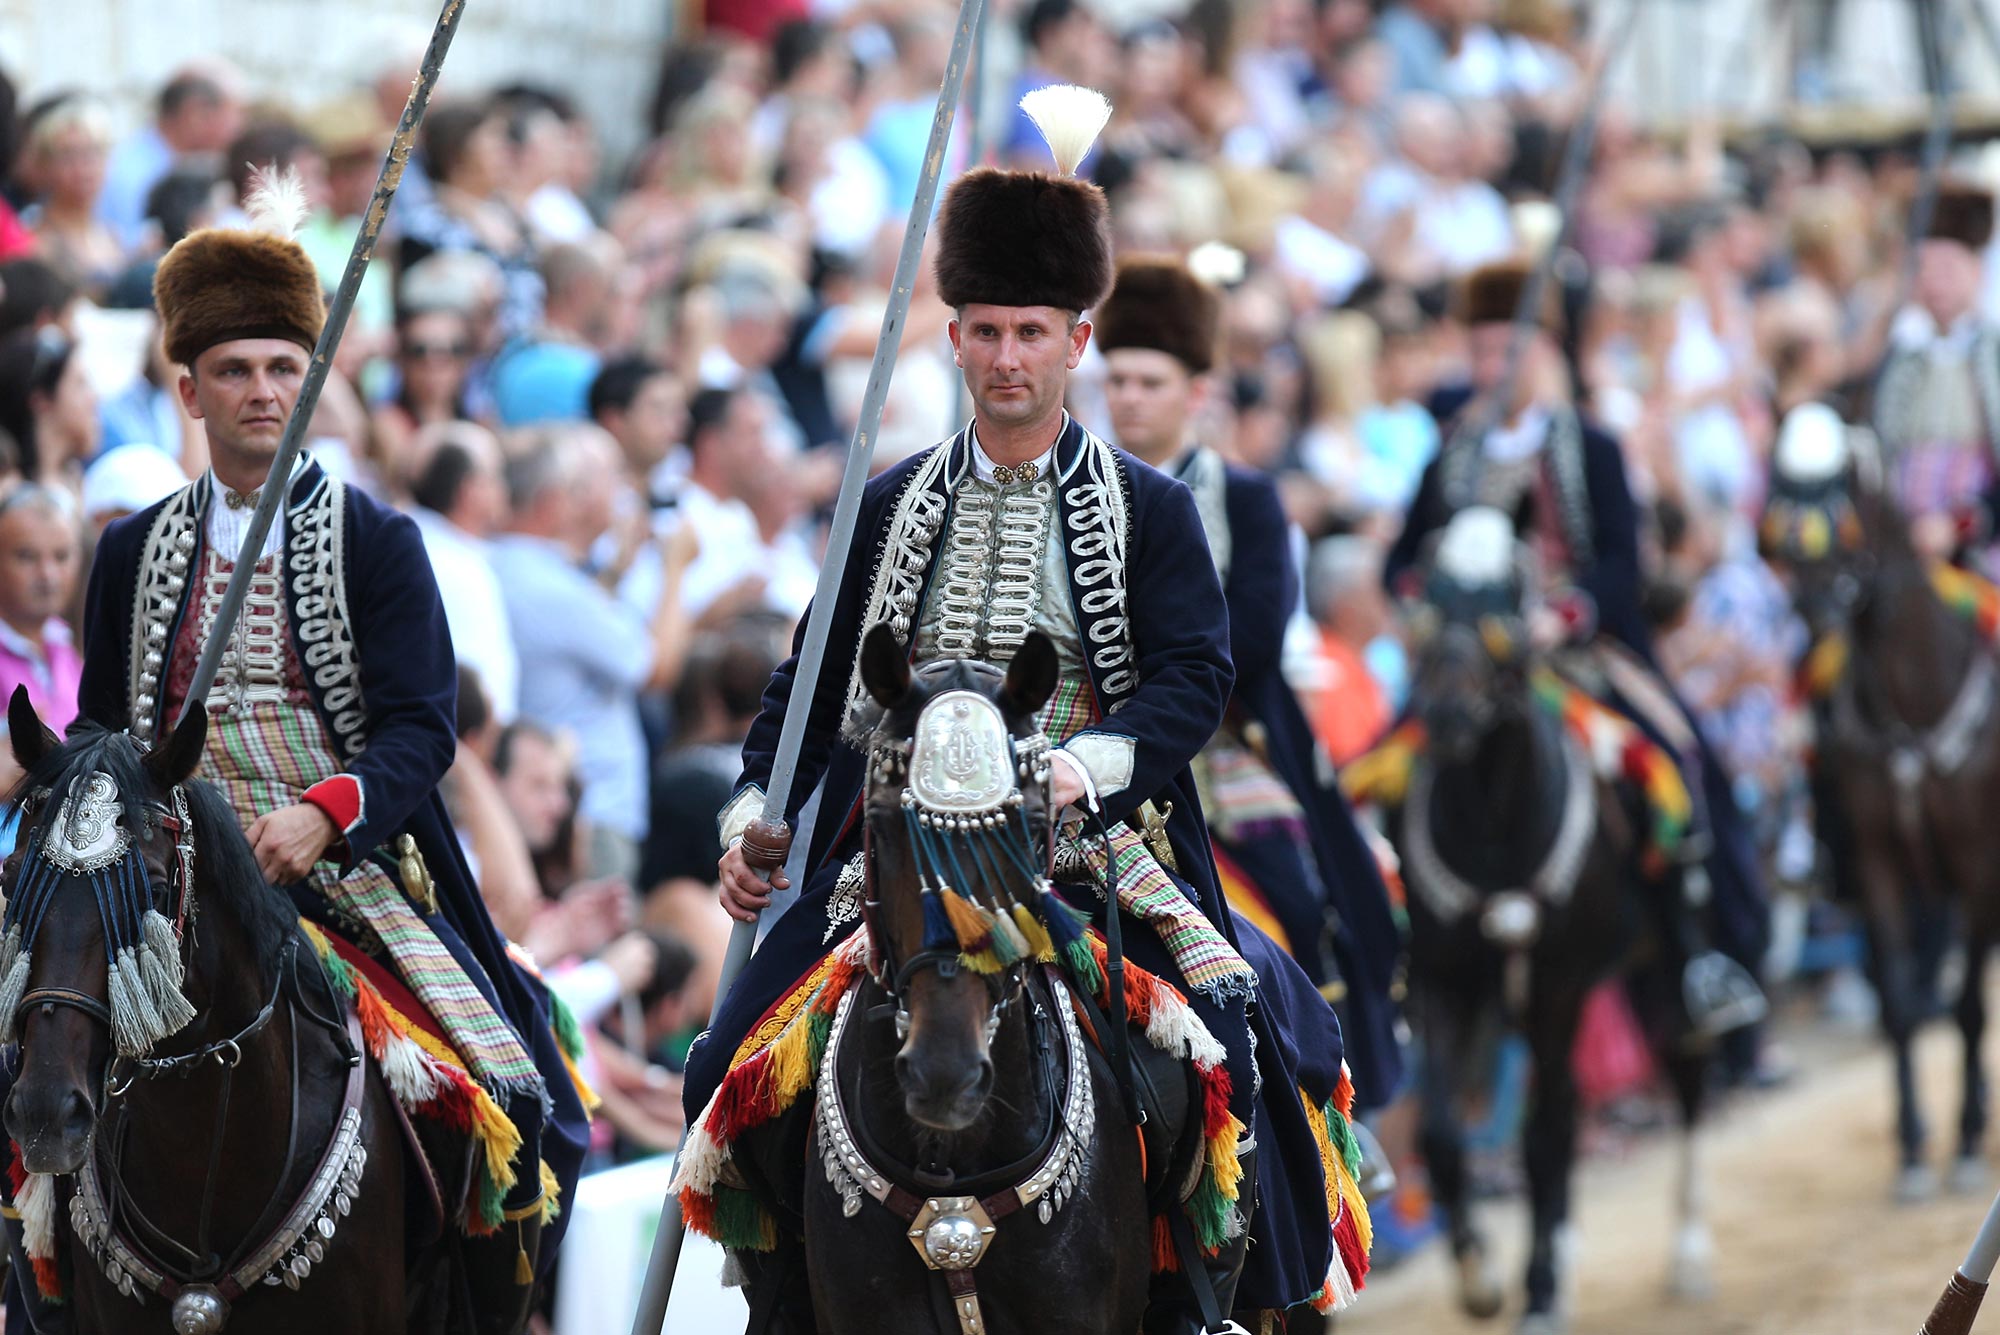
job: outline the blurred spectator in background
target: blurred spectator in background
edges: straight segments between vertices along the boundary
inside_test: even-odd
[[[615,311],[614,282],[623,263],[616,243],[605,237],[586,242],[558,244],[544,252],[540,268],[547,294],[541,322],[535,331],[502,349],[492,368],[493,392],[500,426],[507,427],[586,419],[588,394],[601,366],[603,352],[610,342]]]
[[[471,420],[468,397],[471,366],[478,351],[468,318],[456,310],[442,307],[406,309],[396,325],[396,362],[397,386],[393,397],[375,408],[372,424],[377,454],[391,477],[408,478],[409,459],[417,434],[424,428]]]
[[[504,280],[497,318],[503,336],[527,335],[543,316],[544,286],[526,225],[501,196],[510,166],[506,118],[500,107],[490,101],[448,102],[430,107],[422,129],[425,160],[435,191],[422,206],[400,211],[402,230],[397,260],[406,270],[432,254],[468,251],[486,256],[498,266]]]
[[[97,216],[96,207],[105,183],[106,157],[110,148],[111,124],[108,111],[95,97],[82,93],[59,94],[32,112],[24,152],[37,190],[35,202],[24,212],[23,219],[36,238],[37,254],[68,281],[93,297],[101,296],[124,270],[125,242]]]
[[[85,460],[95,455],[100,431],[96,398],[87,378],[77,344],[51,324],[37,331],[20,329],[0,341],[0,429],[11,439],[16,455],[10,463],[17,476],[51,484],[75,486]]]
[[[639,692],[669,689],[678,678],[689,632],[679,601],[679,565],[687,558],[680,548],[669,553],[666,587],[650,617],[640,616],[580,567],[610,525],[610,493],[620,474],[615,447],[598,427],[579,426],[537,431],[507,463],[510,527],[493,545],[491,559],[500,582],[521,663],[521,713],[577,737],[583,814],[589,825],[587,864],[594,876],[635,877],[647,816],[648,759],[636,705]]]
[[[725,633],[704,637],[691,653],[675,698],[676,743],[662,755],[653,777],[649,830],[641,858],[639,884],[649,889],[674,880],[693,880],[705,886],[713,882],[722,850],[714,816],[732,796],[742,769],[741,748],[759,709],[762,693],[780,659],[774,644],[784,638],[784,625],[771,618],[742,621]]]
[[[490,432],[470,423],[449,423],[423,428],[412,451],[417,471],[408,487],[416,508],[412,510],[437,579],[458,662],[475,669],[496,720],[503,725],[514,720],[519,708],[519,661],[502,593],[488,554],[488,543],[507,522],[508,502],[500,445]]]
[[[78,294],[77,288],[41,259],[30,256],[11,260],[0,265],[0,338],[20,329],[36,330],[52,325],[67,336],[73,336]]]
[[[64,615],[73,605],[78,567],[77,506],[70,492],[28,482],[0,496],[0,699],[11,699],[16,687],[24,687],[43,723],[60,735],[77,716],[81,661]]]
[[[762,398],[737,390],[713,387],[694,395],[689,408],[689,468],[677,504],[681,525],[694,534],[700,551],[687,572],[681,596],[689,616],[707,625],[721,624],[738,613],[764,605],[769,578],[762,534],[748,499],[756,490],[758,475],[774,466],[766,434],[769,410]]]
[[[1366,751],[1386,731],[1406,692],[1391,612],[1381,584],[1385,548],[1381,543],[1355,535],[1324,539],[1313,547],[1307,573],[1308,610],[1320,633],[1320,653],[1310,679],[1296,684],[1307,704],[1316,736],[1336,764],[1343,764]]]
[[[138,248],[144,243],[148,198],[156,182],[178,168],[189,168],[215,175],[224,168],[223,153],[240,132],[244,114],[240,74],[224,61],[210,59],[188,64],[167,80],[156,97],[153,120],[120,142],[110,155],[95,212],[126,248]]]
[[[1008,104],[1016,109],[1011,113],[1001,145],[1001,157],[1031,170],[1047,170],[1048,148],[1031,119],[1017,108],[1021,98],[1033,90],[1053,84],[1076,84],[1096,88],[1107,88],[1115,74],[1116,56],[1111,36],[1090,8],[1077,0],[1033,0],[1021,18],[1021,35],[1027,54]],[[1097,149],[1084,158],[1079,173],[1088,177],[1094,169]]]

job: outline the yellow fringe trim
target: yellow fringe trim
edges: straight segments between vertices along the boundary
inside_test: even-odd
[[[798,1022],[791,1024],[771,1048],[765,1070],[765,1078],[776,1097],[777,1106],[788,1107],[795,1098],[811,1084],[816,1074],[810,1054],[811,1023],[808,1017],[796,1017]]]
[[[575,1062],[566,1051],[562,1051],[560,1042],[557,1047],[571,1082],[580,1099],[587,1116],[594,1116],[602,1106],[602,1101],[583,1075]]]
[[[512,1188],[519,1179],[513,1163],[521,1144],[520,1132],[484,1088],[475,1081],[470,1083],[475,1095],[473,1116],[475,1137],[479,1140],[490,1177],[503,1192]]]
[[[1330,1218],[1335,1218],[1343,1207],[1353,1218],[1364,1251],[1372,1251],[1372,1223],[1367,1205],[1358,1186],[1334,1144],[1323,1108],[1301,1089],[1300,1095],[1314,1139],[1320,1155]]]
[[[754,1028],[739,1045],[729,1066],[732,1070],[778,1037],[798,1014],[817,994],[820,987],[832,970],[835,960],[834,954],[829,954],[821,960],[809,974],[786,995],[766,1019]]]
[[[1243,1123],[1232,1115],[1223,1130],[1208,1139],[1206,1150],[1217,1188],[1222,1197],[1231,1201],[1239,1199],[1239,1186],[1244,1172],[1236,1150],[1245,1131]]]

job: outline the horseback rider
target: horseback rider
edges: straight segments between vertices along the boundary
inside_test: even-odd
[[[1982,552],[2000,530],[2000,467],[1996,467],[1996,449],[2000,449],[2000,330],[1982,317],[1978,308],[1985,281],[1983,253],[1994,231],[1994,195],[1967,182],[1942,181],[1924,239],[1918,241],[1912,304],[1895,314],[1886,352],[1875,383],[1873,420],[1888,469],[1890,491],[1910,524],[1918,552],[1939,560],[1967,551]]]
[[[518,1331],[532,1291],[526,1264],[548,1273],[562,1224],[543,1225],[545,1167],[567,1197],[580,1167],[588,1122],[551,1028],[551,1001],[541,983],[513,959],[482,903],[437,787],[455,756],[456,667],[436,584],[414,523],[301,456],[289,478],[269,477],[325,317],[318,274],[285,225],[287,180],[267,181],[250,230],[206,229],[185,237],[159,263],[154,291],[168,358],[181,366],[180,403],[204,428],[212,467],[166,500],[107,528],[88,588],[80,704],[83,717],[146,742],[165,738],[179,715],[264,485],[286,489],[218,674],[203,702],[212,717],[199,775],[217,785],[238,814],[264,877],[289,895],[302,917],[340,938],[411,992],[473,1077],[491,1093],[522,1138],[502,1229],[463,1241],[467,1276],[480,1331]]]
[[[1089,434],[1063,411],[1064,389],[1093,332],[1084,313],[1103,298],[1111,280],[1108,206],[1098,187],[1069,177],[1096,127],[1043,126],[1051,144],[1068,144],[1060,176],[979,168],[951,184],[938,214],[935,270],[940,296],[956,310],[948,333],[974,407],[973,421],[955,436],[877,476],[864,493],[856,543],[845,558],[825,662],[838,666],[816,684],[789,820],[816,783],[824,783],[799,900],[773,926],[688,1060],[684,1089],[690,1118],[704,1111],[740,1041],[778,997],[860,924],[867,873],[858,815],[866,761],[851,725],[865,697],[855,668],[864,631],[888,621],[918,663],[951,656],[1006,664],[1032,629],[1057,644],[1062,680],[1041,721],[1055,748],[1052,809],[1069,812],[1056,853],[1056,876],[1079,906],[1099,903],[1081,863],[1105,873],[1104,835],[1078,824],[1086,813],[1108,829],[1128,957],[1179,987],[1226,1051],[1233,1112],[1251,1131],[1245,1180],[1262,1194],[1254,1249],[1241,1234],[1203,1266],[1222,1311],[1282,1308],[1319,1296],[1341,1260],[1331,1247],[1316,1150],[1298,1098],[1327,1099],[1340,1078],[1339,1025],[1310,982],[1269,939],[1231,918],[1219,890],[1190,763],[1221,722],[1232,682],[1226,605],[1188,488]],[[796,656],[775,673],[746,743],[740,789],[722,813],[721,898],[732,916],[750,921],[787,878],[759,879],[739,844],[760,809],[797,670]],[[797,1265],[746,1257],[753,1292],[778,1285],[780,1329],[814,1328]],[[1193,1285],[1171,1280],[1172,1295],[1156,1295],[1148,1330],[1200,1331]]]
[[[1676,759],[1696,800],[1699,863],[1682,867],[1668,905],[1685,959],[1686,1000],[1695,1031],[1717,1035],[1755,1021],[1765,1008],[1750,973],[1766,949],[1768,911],[1752,841],[1732,795],[1730,779],[1656,665],[1642,607],[1637,515],[1618,442],[1576,410],[1559,339],[1562,319],[1552,288],[1526,338],[1516,377],[1506,381],[1515,317],[1534,274],[1529,264],[1508,260],[1478,268],[1465,279],[1456,298],[1471,350],[1471,385],[1434,401],[1445,443],[1426,471],[1386,565],[1385,580],[1396,590],[1418,569],[1430,537],[1470,504],[1490,505],[1509,515],[1533,554],[1541,587],[1562,592],[1547,600],[1559,627],[1545,614],[1543,634],[1565,642],[1555,666],[1579,688],[1632,720]],[[1707,948],[1711,931],[1722,952]],[[1505,396],[1495,413],[1491,399]]]
[[[1108,367],[1107,402],[1119,446],[1189,486],[1224,590],[1236,684],[1222,728],[1192,766],[1211,836],[1235,876],[1223,877],[1234,912],[1245,913],[1244,894],[1262,903],[1278,938],[1337,1005],[1360,1104],[1381,1107],[1394,1093],[1402,1072],[1391,992],[1400,946],[1382,875],[1280,664],[1286,625],[1299,600],[1299,579],[1278,490],[1267,476],[1231,464],[1194,438],[1194,422],[1208,391],[1218,336],[1221,295],[1175,258],[1132,258],[1120,263],[1111,294],[1095,313],[1096,341]]]

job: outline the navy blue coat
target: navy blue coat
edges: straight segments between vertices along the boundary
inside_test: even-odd
[[[1212,922],[1229,923],[1188,764],[1219,727],[1232,685],[1225,604],[1187,488],[1119,450],[1116,456],[1125,497],[1129,548],[1125,555],[1126,603],[1136,657],[1137,688],[1123,687],[1093,660],[1089,671],[1103,719],[1088,731],[1132,739],[1134,753],[1131,783],[1101,803],[1107,823],[1127,821],[1147,799],[1174,805],[1167,825],[1182,877],[1191,883]],[[864,756],[839,738],[852,665],[856,662],[873,574],[896,504],[931,451],[925,451],[869,481],[836,607],[787,813],[792,820],[817,782],[827,781],[807,866],[815,871],[859,849],[858,806],[863,788]],[[804,629],[802,620],[792,655],[773,675],[744,746],[744,768],[737,787],[767,787],[786,710],[790,703]],[[1075,560],[1069,562],[1071,594],[1085,646],[1093,645],[1093,628],[1109,628],[1117,609],[1091,616]],[[937,447],[953,452],[941,484],[947,493],[972,465],[968,433]],[[1073,421],[1057,444],[1057,474],[1079,462],[1086,435]],[[941,538],[933,546],[916,606],[927,598],[943,546]],[[1049,541],[1062,541],[1073,509],[1067,484],[1057,487],[1064,526]]]
[[[1587,497],[1590,559],[1570,573],[1575,584],[1593,599],[1599,628],[1650,663],[1653,658],[1651,632],[1642,610],[1638,512],[1628,484],[1622,451],[1614,438],[1585,420],[1581,425],[1582,465]],[[1425,470],[1402,531],[1387,558],[1384,578],[1393,590],[1403,575],[1424,560],[1427,540],[1450,521],[1455,509],[1445,494],[1446,451],[1452,448],[1448,425],[1470,399],[1469,391],[1454,391],[1440,396],[1432,405],[1441,423],[1447,424],[1446,446]],[[1559,516],[1541,515],[1536,523],[1562,523]]]
[[[1265,730],[1268,762],[1302,806],[1328,907],[1337,917],[1333,954],[1349,993],[1341,1008],[1347,1058],[1362,1107],[1380,1107],[1394,1094],[1403,1073],[1391,994],[1402,944],[1378,865],[1356,826],[1354,815],[1281,667],[1286,626],[1299,601],[1299,581],[1289,540],[1289,527],[1275,483],[1263,474],[1231,465],[1226,469],[1224,493],[1232,556],[1224,589],[1230,624],[1230,652],[1236,668],[1235,704]],[[1314,949],[1314,942],[1299,942],[1299,949]]]
[[[289,631],[317,711],[364,793],[360,817],[333,851],[345,869],[374,854],[395,868],[387,846],[402,833],[413,835],[435,882],[440,910],[430,925],[499,1010],[515,1025],[542,1075],[554,1104],[545,1122],[538,1094],[529,1092],[507,1099],[508,1112],[524,1135],[522,1181],[535,1181],[534,1154],[554,1168],[568,1200],[588,1139],[588,1122],[551,1033],[548,995],[542,985],[512,960],[481,899],[437,787],[455,757],[456,664],[435,580],[414,522],[356,489],[347,488],[343,499],[338,598],[307,587],[295,560],[285,560]],[[199,569],[206,543],[204,511],[210,484],[205,476],[184,492],[110,525],[99,542],[86,600],[80,716],[111,729],[133,726],[134,612],[139,583],[146,575],[148,536],[164,510],[191,497],[196,517],[189,569]],[[326,503],[325,488],[341,486],[311,462],[295,476],[287,503],[288,535]],[[342,682],[321,673],[329,642],[351,635],[359,671],[359,710]],[[189,579],[167,623],[165,644],[176,642],[196,583]],[[156,731],[171,726],[161,690],[148,721]],[[553,1245],[542,1248],[543,1265],[553,1263]],[[560,1215],[547,1236],[559,1238]]]

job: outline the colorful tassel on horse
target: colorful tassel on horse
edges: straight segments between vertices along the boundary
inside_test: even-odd
[[[1298,1091],[1320,1156],[1327,1211],[1336,1249],[1326,1283],[1313,1305],[1323,1312],[1339,1310],[1352,1302],[1365,1283],[1369,1267],[1368,1254],[1372,1246],[1372,1223],[1355,1174],[1362,1156],[1341,1102],[1351,1109],[1352,1089],[1343,1064],[1342,1080],[1334,1098],[1321,1106],[1302,1090]]]
[[[1055,949],[1050,932],[1026,906],[1016,903],[1013,908],[1010,916],[1025,942],[1033,959],[1047,965],[1056,961]]]
[[[923,948],[928,951],[946,951],[958,944],[958,938],[941,895],[936,892],[926,891],[920,896],[924,922]]]
[[[10,1142],[10,1156],[7,1169],[14,1214],[19,1218],[22,1229],[22,1246],[30,1261],[36,1287],[47,1302],[59,1304],[65,1299],[56,1254],[56,1212],[54,1179],[47,1175],[27,1173],[18,1145]]]
[[[21,930],[17,925],[8,929],[4,941],[0,941],[0,984],[0,1042],[14,1042],[15,1017],[28,987],[33,953],[21,947]]]

